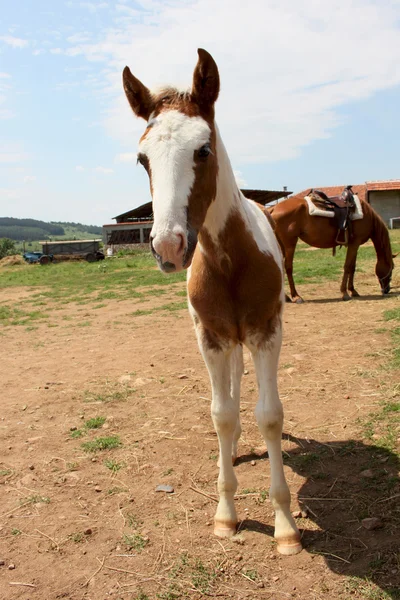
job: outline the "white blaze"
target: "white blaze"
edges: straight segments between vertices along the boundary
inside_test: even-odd
[[[188,200],[195,178],[195,171],[194,152],[210,141],[211,130],[206,121],[199,116],[190,117],[177,110],[171,110],[162,113],[150,121],[151,126],[139,147],[139,152],[147,156],[150,168],[153,192],[153,201],[154,223],[152,231],[152,237],[162,236],[166,238],[182,230],[186,233],[186,209],[188,205]]]

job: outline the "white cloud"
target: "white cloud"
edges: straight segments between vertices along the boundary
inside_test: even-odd
[[[83,166],[79,165],[78,164],[75,168],[75,169],[77,172],[81,172],[85,171],[85,168]]]
[[[0,79],[7,79],[11,78],[11,74],[10,76],[9,74],[4,72],[0,72]]]
[[[221,92],[216,111],[217,119],[229,152],[235,164],[281,160],[295,157],[303,147],[318,139],[329,137],[333,129],[343,122],[339,109],[352,102],[367,98],[376,92],[400,84],[400,54],[398,13],[395,5],[388,0],[377,3],[372,0],[355,0],[348,4],[339,0],[323,3],[313,0],[283,0],[278,3],[253,0],[250,6],[240,0],[190,0],[184,3],[178,0],[161,3],[156,0],[143,0],[128,20],[120,21],[120,15],[129,13],[129,7],[119,4],[113,12],[116,26],[99,32],[97,41],[77,43],[68,48],[66,53],[71,56],[83,56],[89,61],[100,61],[106,68],[103,90],[99,90],[109,107],[104,120],[107,131],[129,148],[135,148],[143,123],[134,118],[122,93],[121,71],[127,63],[134,74],[150,87],[164,83],[190,85],[192,72],[197,59],[196,47],[204,47],[212,53],[220,69]]]
[[[114,170],[110,168],[99,166],[98,166],[93,169],[93,170],[98,173],[107,174],[105,175],[113,174],[114,172]]]
[[[97,12],[97,11],[108,7],[108,4],[104,2],[97,3],[91,2],[80,2],[80,7],[85,8],[89,10],[89,12],[93,13]]]
[[[28,175],[23,177],[23,182],[26,183],[30,183],[35,182],[37,178],[36,176]]]
[[[2,41],[6,44],[14,48],[23,48],[27,46],[29,42],[26,40],[9,35],[4,35],[6,36],[0,36],[0,40]]]
[[[28,154],[16,148],[14,149],[10,148],[6,150],[6,147],[0,147],[0,164],[8,164],[19,163],[25,161],[29,158]]]
[[[115,161],[117,163],[131,163],[136,161],[137,159],[137,153],[132,152],[128,152],[126,153],[121,153],[117,155],[116,154]]]

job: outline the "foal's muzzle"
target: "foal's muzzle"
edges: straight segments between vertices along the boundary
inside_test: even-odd
[[[189,267],[191,263],[194,251],[197,244],[197,233],[194,229],[189,228],[185,236],[180,233],[180,239],[170,242],[168,239],[162,242],[158,241],[157,248],[159,251],[158,253],[155,247],[155,237],[150,236],[150,247],[153,255],[156,259],[159,267],[163,272],[168,273],[180,271]]]

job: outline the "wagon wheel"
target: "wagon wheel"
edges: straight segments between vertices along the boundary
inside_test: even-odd
[[[96,255],[93,253],[88,253],[85,258],[87,262],[95,262],[96,260]]]
[[[40,257],[39,262],[42,265],[46,265],[50,263],[50,257],[48,255],[44,255]]]

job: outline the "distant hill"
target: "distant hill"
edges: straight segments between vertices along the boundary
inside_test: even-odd
[[[102,232],[102,228],[98,226],[88,225],[72,222],[45,222],[40,220],[30,219],[22,219],[7,217],[0,217],[0,238],[8,238],[18,242],[24,241],[31,242],[50,239],[64,239],[68,238],[75,239],[89,239],[101,236]]]

